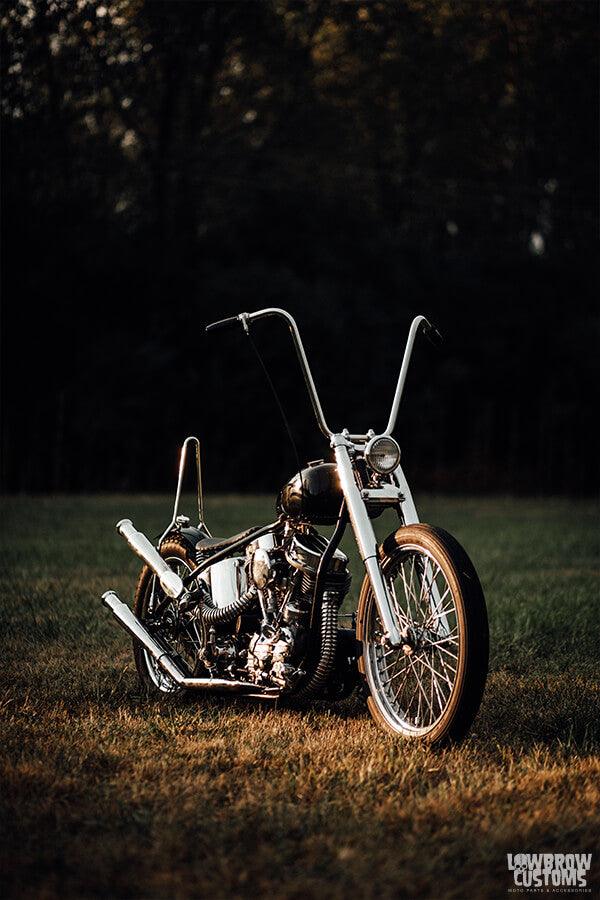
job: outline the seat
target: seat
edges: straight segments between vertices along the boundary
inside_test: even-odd
[[[254,533],[261,530],[262,526],[254,526],[254,527],[228,538],[209,537],[199,540],[196,544],[196,550],[201,551],[207,551],[216,552],[233,545],[239,541],[248,538]]]

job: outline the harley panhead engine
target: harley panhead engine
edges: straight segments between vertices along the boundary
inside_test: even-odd
[[[257,685],[291,691],[306,674],[303,667],[307,655],[310,621],[318,569],[329,542],[314,531],[303,532],[290,528],[281,536],[269,533],[247,545],[245,557],[230,557],[209,567],[200,577],[205,587],[200,616],[204,626],[204,644],[199,651],[199,660],[211,673],[247,680]],[[329,604],[339,607],[350,585],[346,554],[338,549],[332,554],[324,579],[323,590]]]
[[[246,669],[252,681],[258,684],[275,686],[291,691],[306,673],[302,667],[306,654],[308,633],[318,568],[329,542],[314,531],[306,533],[290,531],[277,546],[272,534],[260,539],[248,547],[248,578],[257,587],[261,613],[261,628],[251,638],[248,646]],[[340,605],[350,585],[346,554],[338,549],[332,555],[324,582],[324,591],[328,592],[328,598]]]

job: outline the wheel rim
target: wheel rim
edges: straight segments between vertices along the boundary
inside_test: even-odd
[[[153,655],[143,648],[142,652],[149,678],[157,689],[164,693],[173,693],[181,690],[180,686],[163,669]],[[156,605],[164,599],[164,595],[157,577],[153,574],[148,589],[148,599],[146,605],[144,618],[151,615]],[[190,637],[184,641],[180,639],[174,642],[169,641],[170,648],[175,651],[186,664],[191,671],[194,665],[193,655],[190,651]],[[169,565],[179,576],[183,577],[191,571],[191,567],[177,557],[167,557],[166,561]],[[174,605],[170,604],[165,611],[164,616],[168,616],[170,611],[174,610]],[[164,640],[164,632],[160,631],[162,635]]]
[[[372,592],[367,605],[364,649],[367,678],[372,695],[382,714],[392,729],[413,736],[422,736],[435,729],[450,705],[456,691],[462,646],[456,601],[451,587],[438,562],[424,548],[408,546],[386,572],[386,578],[404,641],[400,648],[392,648],[387,643]]]
[[[158,664],[152,655],[145,649],[143,649],[143,655],[149,677],[156,688],[160,691],[166,693],[172,693],[180,690],[179,686]]]

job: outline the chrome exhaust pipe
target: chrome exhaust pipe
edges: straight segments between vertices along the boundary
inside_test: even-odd
[[[177,684],[182,685],[185,680],[185,676],[171,658],[160,646],[129,607],[121,601],[114,591],[106,591],[102,597],[103,603],[110,609],[120,625],[145,647],[148,652],[152,655],[167,673]]]
[[[184,591],[184,586],[181,579],[168,565],[145,535],[137,530],[129,519],[123,519],[116,524],[117,532],[125,537],[129,545],[137,555],[141,557],[158,577],[162,588],[169,597],[176,599],[180,597]]]
[[[197,678],[185,676],[172,658],[154,639],[143,624],[128,606],[122,602],[114,591],[107,591],[102,596],[102,601],[111,611],[121,626],[143,645],[148,652],[152,655],[168,675],[180,686],[187,689],[208,690],[223,692],[243,693],[262,697],[269,696],[276,696],[280,693],[278,689],[262,688],[250,683],[216,678]]]

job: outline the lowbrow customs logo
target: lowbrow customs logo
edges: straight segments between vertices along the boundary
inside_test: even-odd
[[[513,873],[514,883],[517,888],[550,892],[559,891],[563,893],[571,891],[582,893],[589,893],[589,889],[585,890],[587,886],[587,875],[591,866],[592,854],[562,854],[558,853],[544,854],[519,853],[517,854],[507,854],[508,869]]]

